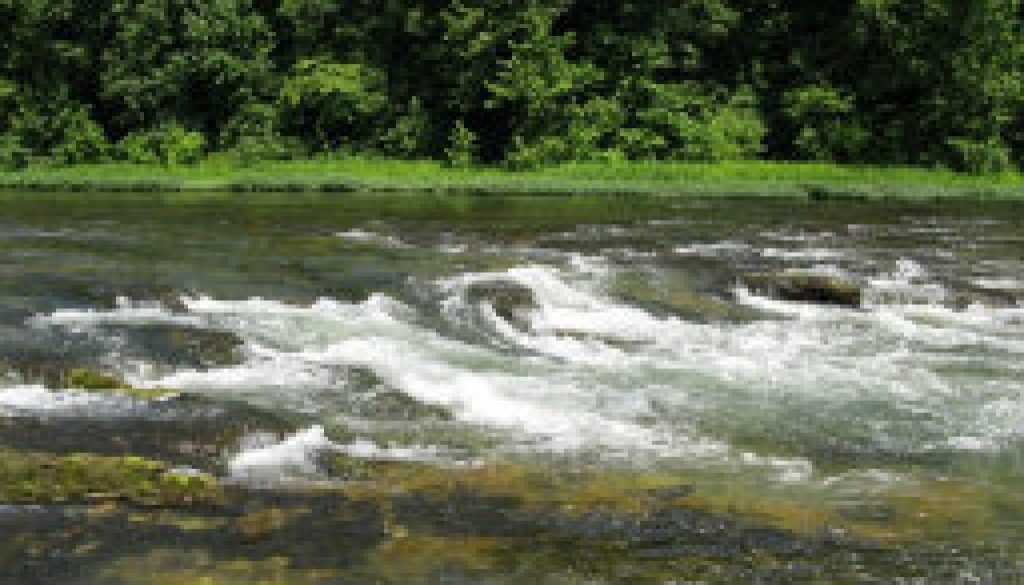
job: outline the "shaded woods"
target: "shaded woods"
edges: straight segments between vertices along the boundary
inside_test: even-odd
[[[1019,0],[853,0],[825,3],[796,0],[526,0],[491,2],[469,0],[0,0],[0,168],[123,160],[142,163],[186,164],[219,152],[245,163],[331,153],[444,160],[453,165],[496,162],[514,170],[567,161],[778,159],[937,166],[972,172],[993,172],[1015,167],[1024,151],[1024,114],[1022,4]]]

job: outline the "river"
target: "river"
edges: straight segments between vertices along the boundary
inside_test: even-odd
[[[868,202],[648,197],[469,197],[409,195],[60,195],[0,194],[0,448],[19,453],[137,455],[163,462],[178,473],[208,475],[230,492],[225,501],[209,507],[142,505],[119,497],[0,502],[0,581],[15,583],[1022,583],[1024,575],[1024,203],[973,201]],[[782,299],[747,285],[752,275],[812,275],[857,286],[860,306]],[[95,392],[67,387],[72,369],[104,372],[132,390]]]

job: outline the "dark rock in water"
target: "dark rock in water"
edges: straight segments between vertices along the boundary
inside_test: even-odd
[[[282,437],[294,432],[301,424],[299,418],[271,412],[240,403],[210,401],[198,396],[187,400],[156,402],[127,416],[110,419],[20,416],[16,417],[0,417],[0,445],[13,449],[58,454],[88,453],[121,457],[134,455],[186,465],[209,472],[223,473],[224,454],[236,449],[243,436],[259,431]]]
[[[76,368],[67,373],[65,382],[68,387],[73,388],[97,391],[111,391],[123,388],[125,385],[123,381],[116,377],[108,374],[83,368]]]
[[[136,388],[114,375],[86,368],[75,368],[66,372],[62,380],[61,386],[73,389],[86,390],[92,392],[124,396],[144,400],[174,400],[183,399],[184,395],[176,391],[159,388]]]
[[[373,420],[388,420],[419,421],[423,420],[450,421],[454,418],[449,410],[441,406],[422,403],[400,391],[392,389],[382,389],[366,395],[363,399],[353,403],[352,408],[353,414]]]
[[[127,339],[131,348],[142,352],[143,357],[155,358],[173,366],[200,367],[237,365],[241,360],[240,348],[243,342],[238,336],[230,332],[186,326],[161,324],[152,324],[122,329],[122,333]]]
[[[179,292],[167,286],[161,285],[135,284],[109,284],[104,281],[79,285],[78,296],[98,305],[105,309],[112,309],[117,307],[119,297],[136,301],[142,301],[157,302],[172,313],[185,313],[189,310],[182,301]]]
[[[532,290],[528,287],[513,281],[505,280],[493,280],[472,283],[467,290],[467,297],[470,302],[476,303],[485,302],[490,304],[498,316],[514,324],[520,324],[523,312],[538,308],[537,300]]]
[[[136,456],[117,457],[79,453],[67,455],[17,451],[0,446],[0,501],[19,504],[43,504],[69,502],[123,501],[138,506],[169,507],[197,504],[209,505],[219,503],[223,498],[223,489],[213,477],[205,474],[177,474],[165,463]]]
[[[31,312],[19,307],[14,307],[0,302],[0,323],[22,323],[31,316]]]
[[[9,377],[20,383],[31,383],[40,384],[48,388],[60,388],[65,386],[68,375],[73,366],[71,359],[55,355],[40,355],[28,352],[22,355],[16,355],[0,358],[0,377]]]
[[[967,289],[957,292],[953,298],[953,306],[958,310],[963,310],[973,305],[977,305],[989,309],[998,309],[1015,308],[1024,304],[1024,289],[1008,287],[983,287],[971,286]]]
[[[753,293],[785,301],[814,303],[855,308],[860,308],[862,304],[862,290],[858,285],[834,276],[800,273],[756,274],[743,276],[742,281]]]
[[[742,323],[760,319],[765,316],[756,310],[736,303],[722,300],[711,294],[648,278],[639,278],[635,276],[621,279],[615,285],[617,295],[630,304],[636,305],[656,314],[665,314],[680,317],[686,320],[703,323],[724,322]]]
[[[6,378],[17,383],[29,383],[40,384],[50,389],[72,389],[98,393],[123,396],[143,400],[169,401],[187,399],[186,395],[176,391],[162,388],[135,388],[117,376],[100,370],[83,367],[56,360],[38,359],[21,359],[17,360],[0,359],[0,379]]]

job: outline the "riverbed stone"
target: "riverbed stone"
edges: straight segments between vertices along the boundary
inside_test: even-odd
[[[167,400],[183,398],[183,394],[174,390],[159,388],[138,388],[128,384],[114,375],[99,371],[86,368],[75,368],[68,371],[64,379],[64,386],[70,389],[77,389],[95,392],[112,394],[145,400]]]
[[[515,324],[522,324],[522,313],[539,307],[535,294],[529,287],[511,280],[498,279],[476,282],[470,285],[467,290],[467,298],[470,302],[477,303],[485,302],[490,304],[497,315],[503,319]]]
[[[62,387],[68,371],[71,366],[69,361],[59,356],[53,356],[29,354],[0,358],[0,377],[6,378],[18,383],[34,383],[41,384],[49,388],[57,388]]]
[[[74,291],[77,297],[86,299],[105,309],[113,309],[117,307],[119,299],[130,299],[134,301],[156,302],[172,313],[187,313],[188,309],[182,300],[180,292],[168,286],[159,284],[127,283],[91,282],[77,283]]]
[[[11,449],[66,455],[82,452],[115,457],[134,455],[156,460],[169,461],[214,473],[223,473],[226,454],[236,450],[243,437],[256,432],[268,432],[280,437],[294,433],[300,424],[298,420],[241,403],[213,401],[200,397],[153,402],[145,408],[133,411],[131,416],[112,418],[74,418],[27,416],[0,417],[0,444]]]
[[[853,308],[861,308],[863,295],[861,287],[854,283],[837,276],[808,273],[790,273],[765,273],[749,274],[742,277],[741,282],[754,293],[783,301],[804,302]]]
[[[748,322],[764,318],[763,314],[751,308],[719,298],[713,294],[637,276],[629,276],[618,280],[615,284],[615,293],[629,303],[638,305],[656,314],[666,314],[701,323],[720,322]]]
[[[956,292],[953,296],[953,307],[960,311],[972,306],[979,306],[989,309],[1004,309],[1024,306],[1024,288],[1004,287],[993,286],[989,287],[970,286]]]
[[[210,476],[197,473],[183,473],[173,470],[165,463],[134,456],[114,457],[79,453],[67,455],[56,455],[39,452],[23,452],[0,447],[0,501],[18,504],[34,504],[109,501],[121,501],[144,506],[169,506],[215,504],[222,500],[223,492],[217,481]]]
[[[133,351],[140,351],[143,357],[150,356],[172,366],[197,368],[230,366],[239,364],[242,360],[241,348],[244,342],[236,334],[226,331],[189,326],[162,324],[152,324],[122,330]]]

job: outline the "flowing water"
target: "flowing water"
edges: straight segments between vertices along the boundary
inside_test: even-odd
[[[1024,570],[1024,205],[1019,203],[712,200],[627,197],[246,196],[4,195],[0,204],[0,448],[51,453],[141,454],[194,473],[210,473],[236,493],[231,504],[211,511],[72,502],[0,506],[0,579],[28,583],[576,583],[792,582],[1022,583]],[[827,275],[862,287],[862,307],[783,301],[753,293],[742,284],[745,275],[796,271]],[[136,389],[172,389],[180,393],[159,399],[69,389],[61,370],[87,368],[115,375]]]

